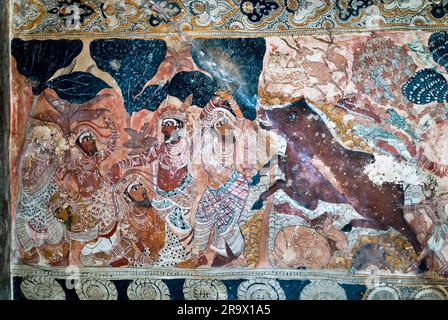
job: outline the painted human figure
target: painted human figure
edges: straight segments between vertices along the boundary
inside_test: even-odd
[[[222,266],[237,258],[244,251],[244,240],[238,222],[247,198],[249,190],[248,183],[244,175],[236,170],[236,140],[243,125],[244,117],[235,100],[227,93],[219,92],[208,104],[203,110],[200,117],[202,128],[202,161],[207,177],[207,187],[201,197],[195,217],[194,246],[197,250],[196,265],[209,263],[204,257],[207,249],[210,248],[214,254],[212,266]]]
[[[96,252],[109,250],[116,236],[116,232],[118,223],[113,205],[111,191],[111,184],[101,173],[100,166],[105,159],[115,152],[117,141],[119,137],[118,129],[113,121],[104,115],[109,109],[97,107],[99,102],[111,95],[99,95],[82,104],[75,104],[60,98],[49,91],[44,91],[44,97],[53,110],[40,113],[32,117],[43,122],[55,124],[60,128],[68,145],[64,150],[62,158],[54,173],[53,177],[61,189],[71,194],[73,203],[80,207],[87,207],[87,214],[90,218],[79,221],[86,221],[97,220],[94,229],[90,226],[80,226],[78,233],[68,229],[67,235],[73,241],[72,248],[72,263],[78,264],[80,252],[85,255]],[[96,122],[102,115],[105,126],[102,127]],[[109,130],[109,135],[105,135],[99,130]],[[97,141],[106,146],[100,149],[97,145]]]
[[[55,125],[39,125],[32,128],[25,143],[25,147],[20,160],[19,169],[19,177],[20,195],[16,213],[14,217],[15,221],[15,235],[19,244],[20,260],[25,263],[38,263],[40,255],[39,251],[48,245],[54,247],[64,242],[64,225],[58,221],[48,209],[48,205],[53,194],[61,191],[55,180],[55,174],[60,163],[61,154],[56,151],[64,149],[64,140],[60,131]],[[51,259],[47,254],[45,258],[50,264],[55,264],[57,259]]]
[[[106,141],[103,141],[106,145],[105,149],[99,151],[96,140],[105,138],[93,127],[86,124],[81,125],[77,128],[75,144],[78,150],[71,153],[68,163],[59,173],[62,181],[68,177],[76,184],[77,196],[76,194],[77,202],[79,207],[87,206],[87,214],[90,219],[94,219],[97,223],[93,229],[81,227],[83,231],[69,233],[73,240],[78,241],[74,245],[73,254],[76,260],[78,255],[77,251],[81,250],[82,254],[86,255],[100,251],[106,251],[110,250],[116,236],[116,232],[118,223],[113,205],[110,191],[111,185],[103,176],[100,171],[100,164],[111,155],[115,150],[118,137],[118,131],[116,126],[110,118],[104,117],[106,128],[110,129],[110,133]]]
[[[448,193],[442,193],[435,196],[431,204],[421,204],[411,205],[415,210],[424,209],[424,212],[428,215],[432,222],[428,235],[422,239],[422,242],[426,244],[419,256],[417,261],[421,261],[433,255],[432,259],[430,259],[432,263],[432,269],[439,269],[441,274],[446,276],[448,273],[448,257],[446,253],[446,249],[448,246],[448,212],[447,208],[448,198]],[[436,262],[440,265],[439,268],[435,266]]]
[[[128,266],[139,267],[162,267],[173,266],[186,259],[188,253],[180,241],[166,224],[165,220],[159,215],[157,210],[152,205],[152,200],[155,194],[154,190],[148,187],[149,181],[143,178],[143,172],[135,173],[139,170],[129,170],[123,179],[114,186],[114,203],[120,217],[120,242],[114,246],[110,254],[100,256],[109,261],[110,265],[114,267]]]
[[[189,249],[191,245],[192,228],[189,221],[192,206],[197,196],[197,184],[190,173],[188,167],[192,153],[191,140],[186,128],[187,116],[186,110],[190,107],[192,100],[192,95],[182,103],[173,100],[167,100],[165,105],[161,106],[154,117],[154,124],[160,122],[163,142],[152,147],[144,152],[119,161],[111,167],[111,180],[116,181],[123,171],[139,167],[150,168],[153,163],[157,163],[157,185],[154,196],[151,201],[152,205],[157,211],[159,215],[165,219],[170,228],[185,245]],[[138,145],[140,141],[134,140],[134,145]]]
[[[113,248],[109,254],[98,254],[96,255],[108,261],[110,265],[114,267],[129,266],[148,266],[158,259],[160,252],[165,245],[165,223],[163,219],[159,217],[155,209],[152,207],[148,189],[139,175],[131,173],[114,186],[114,203],[120,218],[120,241]]]

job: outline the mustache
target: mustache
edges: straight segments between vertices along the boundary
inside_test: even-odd
[[[145,198],[145,199],[138,201],[137,201],[133,199],[132,198],[134,206],[141,208],[151,208],[152,206],[151,200],[149,198]]]
[[[98,147],[97,149],[96,145],[88,152],[84,152],[89,156],[93,156],[97,154],[98,154]]]

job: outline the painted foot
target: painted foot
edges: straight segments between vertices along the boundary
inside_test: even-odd
[[[184,261],[177,264],[176,267],[180,268],[193,269],[203,265],[206,265],[208,262],[207,258],[205,255],[201,255],[198,257],[193,257],[189,259]]]
[[[423,259],[418,266],[417,271],[417,273],[426,273],[424,272],[428,271],[426,259]]]
[[[110,263],[110,266],[113,267],[120,267],[127,266],[129,265],[129,261],[126,257],[122,257],[124,258],[121,258]]]
[[[220,267],[224,266],[228,264],[237,258],[235,256],[227,257],[221,255],[217,255],[214,259],[212,263],[211,267]]]
[[[252,180],[250,185],[253,186],[255,186],[259,184],[261,177],[260,173],[258,172],[257,174],[253,176],[251,180]]]
[[[353,227],[352,228],[352,224],[350,223],[346,224],[341,230],[343,232],[351,232]]]
[[[252,207],[251,210],[259,210],[263,207],[264,203],[265,202],[261,199],[260,199],[256,201]]]

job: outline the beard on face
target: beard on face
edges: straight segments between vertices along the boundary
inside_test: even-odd
[[[147,198],[144,199],[140,201],[134,201],[134,205],[137,207],[144,208],[151,208],[152,206],[151,200]]]
[[[152,206],[151,200],[145,195],[143,200],[136,200],[131,196],[129,194],[130,199],[131,199],[134,206],[140,208],[151,208]]]
[[[98,147],[97,149],[96,145],[93,145],[92,149],[89,151],[85,153],[89,156],[93,156],[97,154],[98,154]]]
[[[81,150],[84,154],[90,157],[95,155],[98,154],[98,149],[96,145],[97,144],[93,144],[91,150],[88,151],[86,150],[85,149],[80,142],[77,141],[76,143]]]
[[[166,133],[164,133],[164,141],[167,142],[170,140],[171,136],[170,134]]]

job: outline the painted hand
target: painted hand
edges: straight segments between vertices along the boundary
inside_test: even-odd
[[[118,182],[120,178],[120,168],[118,164],[119,163],[114,163],[116,164],[113,164],[109,171],[108,176],[109,180],[114,184]]]

